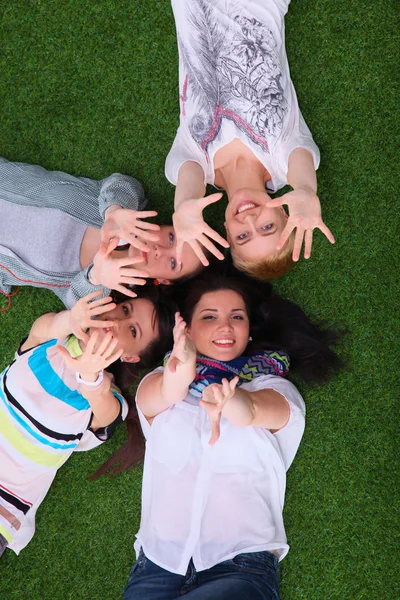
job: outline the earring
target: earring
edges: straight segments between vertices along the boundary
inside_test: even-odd
[[[124,362],[124,360],[122,356],[120,358],[121,363],[122,362]]]
[[[249,338],[248,342],[249,340],[249,342],[253,341],[253,339],[250,335]]]

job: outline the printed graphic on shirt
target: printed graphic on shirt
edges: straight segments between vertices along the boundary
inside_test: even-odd
[[[288,105],[281,82],[282,70],[277,51],[276,41],[270,29],[255,18],[244,14],[243,7],[238,6],[222,21],[220,13],[205,0],[194,0],[185,8],[191,36],[177,36],[186,73],[180,98],[182,115],[187,116],[190,133],[206,154],[209,144],[217,137],[224,118],[233,121],[238,128],[265,151],[269,151],[266,137],[280,135]]]

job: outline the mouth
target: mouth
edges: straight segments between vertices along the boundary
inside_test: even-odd
[[[255,203],[247,201],[246,201],[239,204],[236,210],[236,215],[241,214],[246,211],[249,210],[260,207],[259,206],[259,205]]]
[[[232,338],[221,338],[216,340],[215,341],[214,339],[212,343],[218,347],[218,348],[229,349],[233,347],[236,341]]]
[[[142,255],[144,259],[144,261],[147,265],[148,259],[148,252],[142,251]]]

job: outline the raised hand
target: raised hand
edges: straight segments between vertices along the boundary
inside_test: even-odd
[[[88,343],[81,356],[74,358],[71,357],[67,349],[62,346],[56,346],[61,355],[65,363],[70,369],[79,373],[83,379],[88,381],[95,379],[99,373],[121,357],[123,353],[123,349],[115,350],[119,340],[113,337],[112,332],[108,332],[100,342],[100,335],[97,330],[91,333]]]
[[[178,264],[181,264],[183,244],[186,242],[190,245],[204,266],[207,266],[209,263],[202,249],[202,245],[220,260],[225,259],[223,255],[209,238],[210,238],[225,248],[229,248],[229,243],[206,223],[203,218],[202,212],[205,207],[218,201],[222,197],[222,193],[216,193],[204,198],[196,199],[189,199],[181,202],[173,215],[173,221],[177,242],[177,258]]]
[[[277,250],[281,250],[288,239],[293,230],[296,229],[294,245],[292,257],[294,261],[298,261],[300,257],[303,240],[305,244],[304,256],[307,260],[311,255],[313,231],[316,228],[320,229],[332,244],[336,242],[331,232],[324,223],[321,217],[321,208],[318,196],[310,191],[299,188],[278,198],[266,202],[266,206],[271,208],[286,205],[288,206],[289,216],[286,226],[283,231],[276,247]]]
[[[225,405],[234,395],[237,382],[240,379],[236,376],[230,382],[226,378],[222,379],[222,384],[212,384],[206,387],[203,393],[200,405],[206,410],[211,426],[211,436],[209,442],[211,446],[220,438],[220,424],[222,411]]]
[[[149,277],[149,272],[133,268],[134,264],[143,262],[143,258],[139,256],[137,257],[127,257],[118,259],[112,258],[111,254],[118,244],[118,238],[113,238],[106,248],[103,244],[96,254],[93,261],[93,267],[91,273],[91,282],[96,285],[102,285],[111,289],[117,290],[124,294],[133,298],[137,295],[131,290],[123,285],[145,285],[145,278]]]
[[[116,305],[110,296],[101,298],[97,300],[94,299],[104,293],[100,289],[89,294],[82,298],[74,305],[70,311],[70,322],[71,332],[79,339],[87,343],[89,340],[89,336],[85,331],[90,328],[99,328],[112,327],[114,323],[110,320],[102,320],[96,319],[97,316],[102,315],[114,309]]]
[[[174,346],[168,361],[167,366],[172,373],[176,372],[177,368],[187,365],[192,366],[196,360],[196,349],[192,340],[187,332],[187,327],[186,323],[181,316],[180,313],[176,313],[175,318],[175,325],[173,331]]]
[[[137,248],[144,251],[148,251],[148,247],[144,241],[150,241],[155,242],[159,240],[159,236],[156,232],[160,229],[159,225],[153,223],[149,223],[143,220],[157,215],[157,211],[137,211],[129,209],[118,208],[110,212],[106,212],[106,216],[105,221],[101,229],[101,243],[103,247],[107,248],[111,239],[116,237],[124,240],[128,243]]]

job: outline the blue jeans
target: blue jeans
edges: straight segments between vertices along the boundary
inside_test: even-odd
[[[132,569],[128,583],[125,589],[124,600],[175,600],[183,596],[189,600],[279,600],[278,559],[275,555],[267,551],[239,554],[232,559],[221,562],[209,569],[197,572],[191,559],[185,576],[172,573],[158,566],[148,559],[142,549]]]

